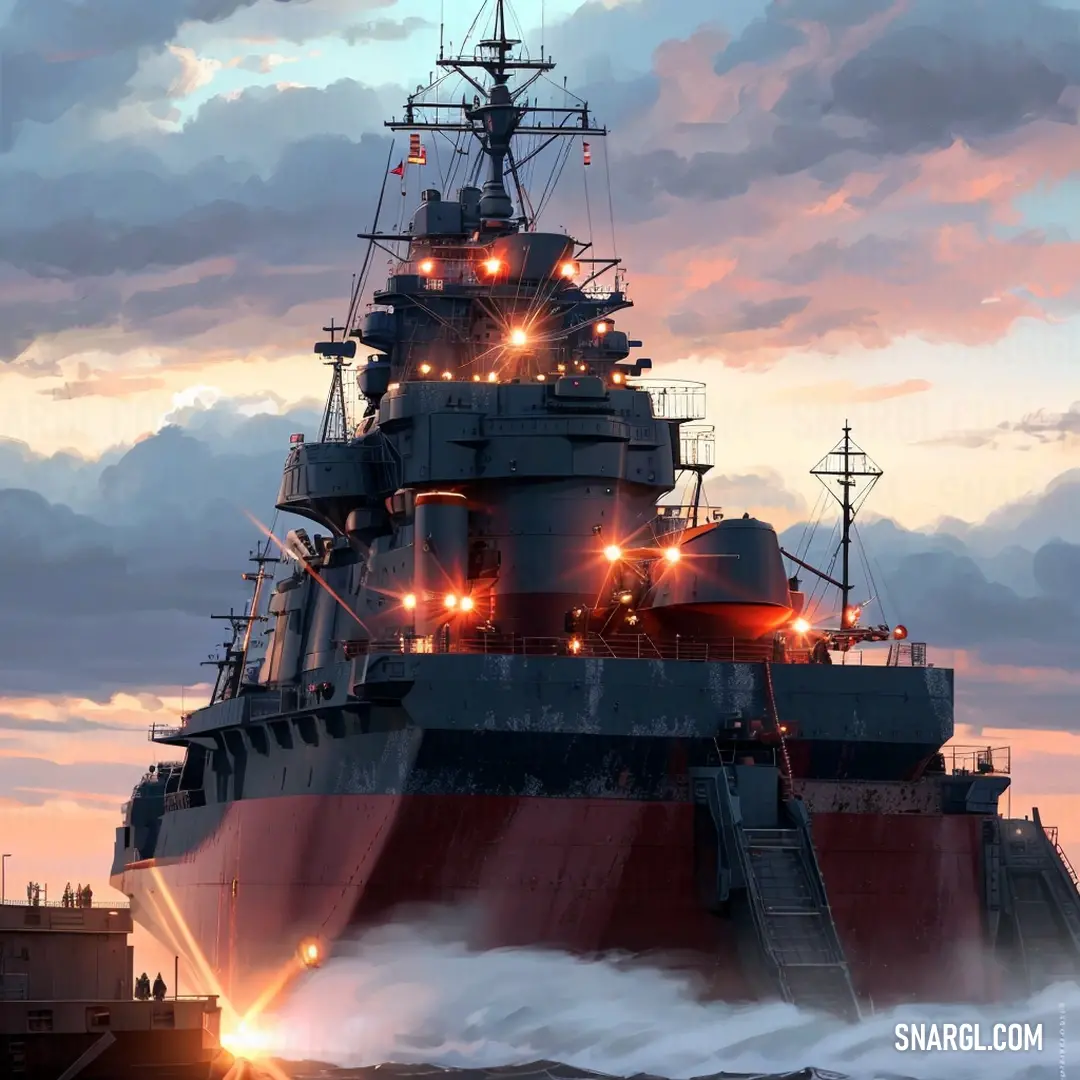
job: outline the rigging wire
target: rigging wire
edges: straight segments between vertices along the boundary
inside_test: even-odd
[[[612,256],[618,259],[618,252],[613,204],[613,200],[607,139],[601,139],[604,159],[608,205],[612,244]]]
[[[375,246],[374,241],[369,240],[368,245],[360,271],[355,282],[345,323],[343,339],[347,339],[354,327],[357,310],[363,291]],[[385,170],[371,230],[372,235],[377,233],[387,181],[394,151],[395,142],[392,138],[388,154],[387,166]]]
[[[584,193],[587,221],[587,226],[589,237],[589,243],[593,244],[595,239],[593,234],[593,230],[589,192],[587,167],[583,163],[582,170]]]

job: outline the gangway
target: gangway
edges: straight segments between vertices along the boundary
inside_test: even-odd
[[[774,793],[779,791],[779,770],[764,765],[692,769],[695,798],[709,806],[718,837],[717,892],[721,902],[740,890],[744,893],[764,963],[783,999],[803,1008],[832,1013],[856,1021],[861,1014],[841,943],[838,937],[812,841],[809,816],[801,800],[781,799],[773,823],[765,827],[745,824],[738,781],[755,780],[751,794],[760,811],[761,778],[771,772]]]

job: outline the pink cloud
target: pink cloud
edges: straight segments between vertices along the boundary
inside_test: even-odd
[[[862,386],[848,380],[838,380],[812,385],[792,387],[775,394],[777,400],[796,402],[831,404],[866,403],[878,402],[929,391],[933,384],[926,379],[908,379],[897,383]]]

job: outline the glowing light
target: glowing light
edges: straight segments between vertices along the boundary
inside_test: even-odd
[[[521,328],[516,328],[511,331],[509,338],[511,345],[519,347],[527,344],[528,339],[526,331]]]
[[[413,594],[408,594],[404,596],[402,603],[405,609],[408,610],[414,610],[417,605],[417,597]]]
[[[622,551],[620,547],[616,545],[609,545],[604,550],[604,555],[609,562],[615,562],[622,558]]]
[[[502,267],[502,261],[497,258],[489,258],[483,261],[483,265],[485,271],[492,275],[497,273]]]
[[[312,967],[317,966],[321,959],[321,951],[317,942],[311,940],[301,943],[300,952],[300,958],[306,967]]]
[[[787,725],[780,725],[779,730],[782,735],[787,734],[788,730]]]
[[[269,1033],[256,1027],[246,1020],[242,1020],[233,1032],[223,1032],[220,1038],[221,1045],[234,1056],[248,1059],[255,1058],[267,1053],[271,1049],[272,1041]]]
[[[492,372],[488,374],[488,383],[496,383],[498,378],[496,372]]]
[[[575,277],[580,269],[574,261],[564,261],[560,266],[560,275],[564,278],[569,279]]]
[[[418,268],[422,275],[430,275],[433,271],[435,265],[433,259],[424,259],[420,261]]]
[[[447,609],[455,609],[458,604],[458,597],[454,594],[447,594],[444,599],[444,603]]]
[[[389,391],[393,391],[400,388],[400,382],[394,382],[389,384],[388,389]]]
[[[569,649],[571,653],[578,654],[582,648],[582,643],[580,639],[576,638],[572,638],[569,643]]]
[[[425,375],[430,373],[432,369],[430,364],[426,363],[422,363],[419,368],[420,373]]]
[[[624,591],[619,596],[619,602],[625,605],[631,604],[633,600],[633,594],[629,591]]]
[[[474,374],[472,378],[473,382],[480,382],[481,378],[479,374]]]
[[[792,624],[792,629],[799,634],[806,634],[811,628],[809,621],[801,617],[795,619]]]
[[[624,377],[622,373],[618,372],[614,372],[612,375],[612,382],[617,385],[622,384]]]
[[[546,380],[546,375],[541,373],[536,376],[537,380],[538,381],[542,382]]]
[[[473,610],[474,602],[470,596],[464,596],[460,602],[460,609],[467,612]]]
[[[442,379],[448,381],[454,377],[450,371],[444,371],[442,374]]]
[[[597,335],[602,336],[608,332],[610,328],[610,324],[605,321],[596,322],[595,331]]]
[[[898,640],[902,640],[906,638],[908,633],[906,626],[899,624],[892,630],[893,637]]]
[[[664,550],[664,557],[668,563],[675,564],[681,559],[681,550],[677,547],[670,547]]]

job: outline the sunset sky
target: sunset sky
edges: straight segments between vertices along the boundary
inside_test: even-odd
[[[545,0],[517,0],[517,35],[560,62],[553,83],[536,97],[561,103],[562,77],[613,132],[587,170],[574,152],[544,220],[623,258],[634,309],[618,317],[664,376],[705,381],[718,445],[710,501],[802,532],[821,490],[808,471],[838,438],[845,419],[885,473],[866,505],[861,533],[875,572],[875,618],[904,621],[936,662],[957,667],[959,741],[1013,746],[1014,814],[1038,805],[1080,864],[1080,568],[1080,0]],[[258,536],[243,510],[269,520],[290,432],[316,428],[328,379],[310,347],[329,318],[343,319],[391,148],[383,124],[432,69],[444,6],[447,44],[460,43],[478,0],[0,0],[0,533],[5,549],[0,627],[0,826],[10,898],[36,878],[58,897],[66,881],[89,881],[103,898],[119,806],[156,752],[144,729],[206,699],[204,660],[221,638],[208,614],[244,602],[240,572]],[[442,186],[434,154],[425,174],[388,186],[382,228],[410,218],[421,186]],[[143,942],[139,963],[163,963]],[[815,552],[827,561],[828,520]]]

